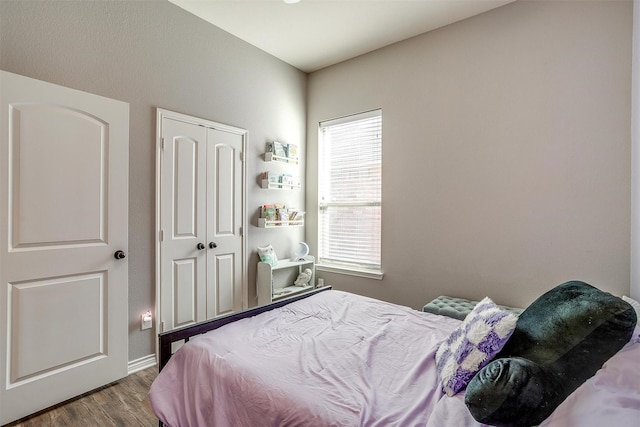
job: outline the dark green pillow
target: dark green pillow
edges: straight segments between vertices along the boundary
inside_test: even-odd
[[[524,426],[537,425],[550,415],[560,403],[580,385],[596,373],[608,359],[620,350],[630,339],[637,321],[637,316],[632,306],[621,299],[583,282],[571,281],[560,285],[541,296],[522,312],[518,320],[515,331],[500,353],[472,379],[467,388],[465,402],[473,417],[481,423],[499,426]]]

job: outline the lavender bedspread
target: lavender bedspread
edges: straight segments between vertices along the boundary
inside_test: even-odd
[[[276,310],[230,324],[192,340],[173,356],[151,387],[150,400],[156,415],[168,426],[379,426],[480,427],[464,406],[464,393],[449,398],[442,393],[435,369],[435,353],[437,346],[461,321],[359,296],[334,290],[321,293]],[[583,426],[632,426],[640,420],[640,327],[637,327],[630,343],[606,363],[600,371],[568,397],[541,426],[546,427]]]
[[[334,290],[321,293],[270,312],[235,322],[190,341],[173,356],[153,384],[150,393],[151,404],[158,418],[169,426],[425,426],[434,407],[443,394],[438,384],[434,357],[437,345],[459,324],[458,320],[426,313],[360,296]]]

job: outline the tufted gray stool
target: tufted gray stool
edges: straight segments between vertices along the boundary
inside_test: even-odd
[[[462,320],[472,311],[479,301],[475,301],[462,298],[447,296],[440,296],[423,306],[422,311],[446,316],[457,319]],[[504,306],[498,306],[504,309],[508,310],[518,315],[523,311],[522,309]]]

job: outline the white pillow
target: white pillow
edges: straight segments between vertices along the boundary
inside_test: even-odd
[[[271,245],[267,245],[266,247],[258,247],[258,253],[261,261],[269,264],[275,267],[278,263],[278,259],[276,253]]]
[[[513,332],[518,318],[510,311],[502,310],[489,298],[485,296],[466,317],[460,326],[450,334],[446,340],[440,344],[435,356],[437,370],[443,390],[448,396],[452,396],[464,389],[475,374],[492,360],[498,352],[502,349]]]

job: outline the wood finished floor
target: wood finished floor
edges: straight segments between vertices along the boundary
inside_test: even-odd
[[[4,426],[5,427],[60,427],[101,426],[133,427],[142,426],[147,427],[158,426],[158,421],[151,408],[148,397],[150,387],[157,374],[157,367],[152,367],[132,374],[121,380],[80,396],[49,409]]]

